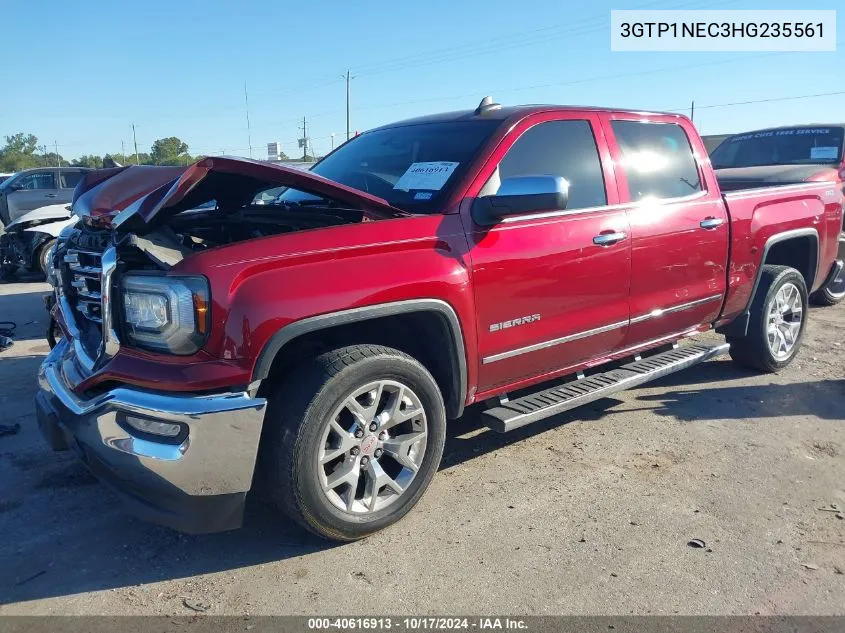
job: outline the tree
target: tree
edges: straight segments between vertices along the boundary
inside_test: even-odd
[[[44,164],[44,158],[36,154],[38,147],[38,138],[31,134],[19,133],[10,136],[5,136],[6,145],[0,149],[0,171],[16,171],[31,167],[36,167]]]
[[[83,155],[72,161],[72,166],[77,166],[97,169],[103,167],[103,157],[95,155]]]
[[[188,145],[176,137],[168,137],[154,141],[152,146],[150,156],[152,163],[158,165],[183,165],[190,162],[191,158],[188,153]]]
[[[18,133],[11,136],[5,136],[6,144],[2,151],[6,151],[26,154],[34,154],[38,148],[38,138],[31,134]]]
[[[49,152],[37,157],[39,158],[38,166],[65,166],[67,162],[61,155],[54,152]],[[41,149],[44,149],[43,145]]]

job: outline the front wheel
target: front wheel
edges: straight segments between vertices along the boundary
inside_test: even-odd
[[[396,522],[414,506],[425,491],[439,466],[445,440],[445,406],[436,382],[422,364],[396,349],[371,345],[357,345],[326,352],[296,368],[269,400],[260,464],[264,482],[273,501],[291,518],[322,537],[344,541],[357,540]]]
[[[51,239],[40,247],[38,254],[38,263],[40,271],[49,279],[50,260],[51,250],[56,243],[56,239]]]
[[[776,372],[789,364],[799,351],[805,328],[808,309],[807,289],[803,276],[795,269],[784,266],[764,265],[759,284],[750,309],[750,320],[747,336],[740,338],[727,338],[731,346],[730,353],[733,360],[739,364],[765,372]]]

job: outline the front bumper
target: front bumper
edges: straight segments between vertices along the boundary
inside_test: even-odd
[[[241,526],[246,495],[251,487],[266,403],[264,398],[252,398],[243,392],[200,396],[167,394],[121,386],[86,399],[73,392],[69,385],[76,383],[67,368],[75,365],[73,347],[63,338],[46,358],[39,371],[39,390],[36,400],[39,428],[54,450],[73,450],[97,477],[117,491],[131,512],[140,518],[190,533],[207,533],[233,529]],[[126,415],[183,425],[183,434],[174,442],[135,431],[125,421]]]

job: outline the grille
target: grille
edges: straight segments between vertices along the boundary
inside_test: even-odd
[[[103,276],[103,254],[109,244],[107,233],[77,228],[60,245],[60,259],[57,269],[59,292],[65,314],[65,319],[71,330],[71,335],[76,338],[90,359],[97,359],[103,340],[102,280]]]
[[[101,325],[102,321],[101,290],[102,254],[94,251],[68,248],[64,257],[64,261],[67,266],[68,274],[67,278],[69,286],[67,290],[71,305],[81,317]]]

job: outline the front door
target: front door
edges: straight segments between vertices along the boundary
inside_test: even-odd
[[[479,370],[479,393],[528,380],[545,377],[619,347],[627,331],[631,243],[626,212],[616,206],[617,196],[610,157],[606,150],[599,121],[593,113],[570,113],[538,114],[519,123],[482,169],[461,209],[468,229],[478,325],[478,347],[482,358]],[[503,180],[515,176],[558,175],[570,183],[566,209],[544,209],[529,214],[510,216],[492,226],[481,226],[472,220],[470,209],[474,198],[494,194]]]
[[[632,239],[630,308],[631,322],[625,342],[626,347],[647,343],[675,333],[691,330],[713,322],[719,313],[726,290],[729,237],[729,224],[725,207],[715,183],[707,183],[696,155],[706,156],[690,123],[671,116],[635,120],[609,115],[601,115],[611,151],[619,168],[616,172],[621,200],[630,202],[628,214]],[[697,148],[693,151],[690,138],[696,139]]]
[[[30,211],[41,207],[57,203],[59,191],[57,187],[55,170],[50,169],[41,169],[20,175],[12,184],[13,188],[7,189],[7,195],[9,219],[13,221]]]

